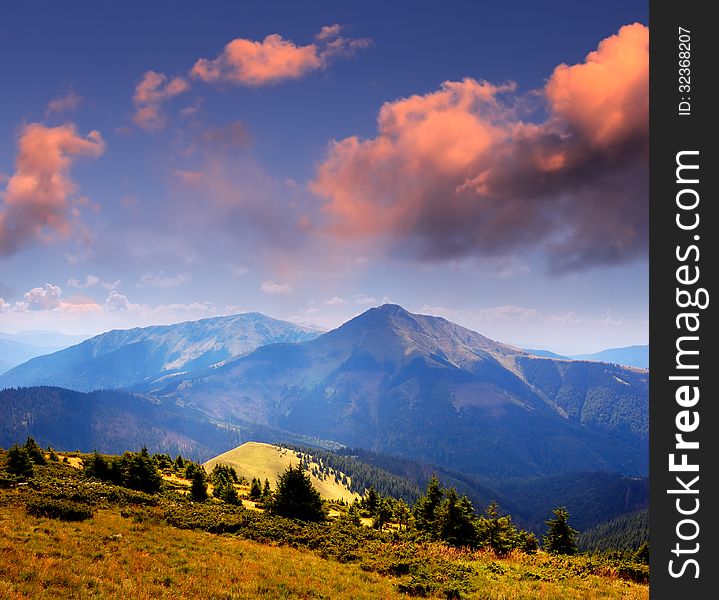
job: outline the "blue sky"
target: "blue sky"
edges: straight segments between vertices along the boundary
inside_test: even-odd
[[[647,341],[646,164],[643,156],[642,27],[620,28],[647,21],[647,5],[641,2],[510,2],[277,3],[101,2],[72,5],[32,1],[5,8],[0,34],[4,87],[0,102],[0,237],[0,332],[39,328],[90,334],[112,328],[178,321],[248,309],[329,328],[387,299],[413,310],[442,315],[504,342],[566,351],[589,351]],[[591,75],[589,68],[615,72],[620,84]],[[610,37],[610,41],[588,69],[584,58]]]

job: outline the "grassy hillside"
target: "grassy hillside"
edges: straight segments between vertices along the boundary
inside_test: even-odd
[[[0,597],[21,598],[55,597],[218,598],[312,598],[343,599],[420,597],[501,600],[543,599],[548,600],[644,600],[648,597],[647,566],[619,556],[553,556],[540,551],[529,555],[518,550],[498,555],[490,549],[462,549],[422,538],[410,530],[374,529],[357,525],[341,513],[325,522],[307,523],[212,499],[193,502],[175,476],[165,479],[157,493],[145,493],[85,476],[79,466],[93,462],[93,455],[75,455],[72,463],[49,453],[22,476],[9,472],[8,454],[0,450]]]
[[[0,598],[32,599],[44,597],[107,598],[205,598],[260,599],[297,598],[368,599],[405,597],[394,588],[392,579],[364,571],[357,566],[329,562],[310,552],[262,544],[237,538],[177,529],[163,524],[139,523],[123,517],[118,509],[99,510],[91,520],[75,523],[28,516],[23,508],[3,505],[0,509]]]
[[[338,500],[342,499],[349,502],[360,496],[356,493],[350,491],[349,486],[342,483],[343,473],[334,470],[328,476],[322,473],[322,466],[307,454],[274,445],[256,442],[247,442],[204,463],[205,469],[210,473],[216,464],[221,464],[233,467],[239,476],[243,476],[249,480],[257,476],[261,481],[268,479],[273,490],[278,477],[291,465],[295,466],[299,464],[301,456],[309,460],[310,474],[311,481],[322,497],[331,500]]]

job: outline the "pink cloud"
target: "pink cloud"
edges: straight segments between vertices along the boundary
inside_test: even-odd
[[[79,107],[83,100],[83,98],[75,93],[71,88],[66,95],[52,99],[49,103],[46,111],[46,115],[56,114],[75,110]]]
[[[189,83],[181,77],[170,79],[164,74],[150,70],[145,73],[136,87],[133,99],[136,111],[132,120],[140,127],[147,131],[156,131],[163,128],[167,120],[162,110],[162,105],[172,98],[190,89]]]
[[[9,179],[5,191],[0,193],[2,204],[0,211],[0,254],[12,254],[22,245],[32,239],[51,239],[53,234],[66,237],[70,234],[72,221],[78,217],[78,208],[71,206],[70,200],[78,187],[68,174],[75,159],[82,156],[98,157],[105,151],[105,144],[99,132],[93,130],[84,137],[78,134],[74,123],[55,127],[47,127],[39,123],[33,123],[23,127],[18,140],[18,152],[15,171]]]
[[[327,231],[341,239],[385,239],[396,252],[426,260],[441,260],[473,255],[489,258],[540,245],[548,251],[553,271],[565,271],[590,265],[620,263],[646,253],[648,200],[646,166],[648,82],[647,28],[638,24],[622,28],[618,34],[607,39],[580,65],[557,67],[543,92],[550,114],[543,122],[527,122],[520,119],[515,84],[494,85],[468,78],[460,82],[445,82],[438,91],[388,102],[379,111],[377,135],[369,140],[351,137],[332,143],[311,184],[312,191],[328,199],[323,211],[330,221]]]
[[[220,82],[257,87],[277,83],[284,80],[300,78],[310,72],[326,67],[333,56],[352,56],[357,49],[369,46],[370,40],[346,39],[340,35],[341,25],[324,26],[315,37],[315,43],[302,46],[283,38],[278,34],[267,35],[262,41],[237,38],[229,42],[218,56],[213,59],[202,58],[197,61],[190,72],[191,76],[207,82]]]
[[[642,135],[648,135],[648,69],[649,31],[645,26],[636,23],[621,28],[618,33],[607,38],[600,43],[597,50],[588,54],[584,62],[573,66],[561,65],[555,69],[546,87],[546,92],[553,113],[566,121],[569,125],[589,138],[593,143],[606,146]]]

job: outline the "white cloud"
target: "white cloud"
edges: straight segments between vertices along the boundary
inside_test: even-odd
[[[346,300],[340,297],[336,296],[333,297],[325,301],[325,304],[330,305],[341,305],[346,303]]]
[[[274,294],[286,294],[292,291],[292,286],[286,283],[277,283],[273,281],[268,281],[263,282],[259,289],[261,291],[265,293]]]
[[[62,295],[61,288],[47,282],[43,287],[37,287],[33,288],[24,294],[24,301],[17,304],[18,306],[30,311],[52,310],[59,307],[61,303],[60,299]]]
[[[83,282],[75,278],[71,278],[67,282],[68,287],[71,287],[81,289],[91,288],[97,286],[107,290],[117,289],[120,285],[122,281],[118,280],[111,282],[107,282],[92,274],[88,274]]]

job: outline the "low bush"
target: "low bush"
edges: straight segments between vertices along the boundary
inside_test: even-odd
[[[69,500],[65,500],[46,497],[42,497],[30,501],[27,505],[27,512],[31,515],[39,517],[45,517],[59,519],[65,521],[80,521],[89,519],[93,516],[93,512],[90,506]]]

